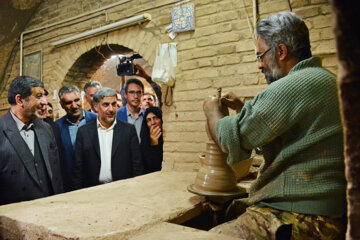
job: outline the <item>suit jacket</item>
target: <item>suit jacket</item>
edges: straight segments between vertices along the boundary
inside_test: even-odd
[[[127,117],[126,105],[121,108],[117,110],[117,119],[122,121],[124,122],[128,122]]]
[[[48,118],[46,118],[42,121],[44,121],[50,125],[53,131],[57,145],[59,154],[60,160],[61,173],[65,192],[69,191],[70,181],[67,176],[66,167],[64,156],[64,148],[62,142],[61,134],[59,126],[52,120]]]
[[[21,136],[14,120],[9,112],[0,118],[0,205],[5,204],[36,199],[42,197],[46,197],[42,190],[38,180],[37,174],[34,163],[34,158],[30,150]],[[56,142],[50,126],[41,120],[37,119],[33,121],[35,138],[37,138],[44,162],[44,167],[49,177],[50,184],[55,194],[63,193],[63,186],[61,174],[59,156]]]
[[[68,124],[66,121],[67,117],[66,115],[55,122],[59,126],[61,135],[62,142],[64,149],[64,160],[66,168],[66,178],[65,183],[71,179],[71,172],[74,155],[74,151],[72,146]],[[85,112],[85,119],[86,123],[96,120],[97,116],[98,115],[84,110]]]
[[[126,105],[127,106],[126,104],[125,106],[117,110],[117,119],[122,121],[124,122],[128,122],[127,115]],[[142,109],[141,110],[144,114],[144,109]]]
[[[99,179],[101,160],[97,126],[97,121],[94,121],[79,128],[75,148],[75,156],[72,175],[72,185],[74,189],[77,189],[94,186],[100,184]],[[134,126],[128,123],[117,121],[117,123],[114,127],[112,147],[111,168],[113,181],[134,177],[143,174],[143,166],[140,148],[136,131]]]

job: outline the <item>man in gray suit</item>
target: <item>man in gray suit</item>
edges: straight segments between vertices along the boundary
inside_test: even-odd
[[[11,105],[10,111],[0,118],[0,205],[23,201],[31,200],[64,192],[60,169],[60,164],[58,151],[54,136],[50,126],[41,120],[37,119],[47,103],[43,83],[38,80],[31,77],[21,76],[14,79],[9,88],[8,93],[8,101]]]

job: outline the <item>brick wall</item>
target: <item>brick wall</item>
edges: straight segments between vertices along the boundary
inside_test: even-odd
[[[121,53],[129,49],[141,54],[151,66],[154,60],[157,42],[176,42],[178,51],[178,66],[176,70],[176,85],[173,92],[173,106],[163,106],[165,137],[164,169],[193,170],[199,168],[198,155],[205,150],[206,134],[204,129],[205,119],[202,109],[202,103],[205,98],[216,93],[217,87],[222,87],[224,92],[230,90],[243,98],[251,98],[266,87],[266,83],[255,62],[254,45],[248,25],[246,16],[252,19],[251,0],[194,0],[189,2],[195,4],[196,31],[179,33],[173,41],[166,34],[165,27],[171,23],[171,8],[175,6],[174,1],[166,0],[133,0],[98,13],[24,36],[24,54],[39,50],[43,50],[43,80],[47,88],[51,92],[65,84],[72,83],[82,87],[102,63],[114,53],[107,48],[108,43],[116,53]],[[309,28],[313,54],[321,57],[326,68],[335,73],[337,72],[337,64],[330,3],[326,0],[291,0],[291,4],[294,12],[303,17]],[[28,25],[27,30],[46,25],[84,13],[117,2],[115,1],[79,0],[75,2],[68,0],[48,0],[43,2]],[[150,22],[114,31],[57,48],[51,47],[50,43],[86,31],[143,13],[149,13],[153,17]],[[279,11],[289,10],[287,0],[258,0],[259,16],[263,18]],[[8,77],[6,81],[10,82],[19,73],[19,52],[7,71]],[[0,94],[0,110],[3,114],[9,106],[6,99],[8,83]],[[61,115],[65,114],[56,103],[55,110]]]

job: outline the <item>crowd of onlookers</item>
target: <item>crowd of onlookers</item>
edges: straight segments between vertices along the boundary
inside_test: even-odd
[[[8,100],[11,106],[9,112],[0,118],[0,205],[39,198],[128,178],[161,170],[161,166],[163,158],[163,134],[161,105],[155,94],[144,92],[144,85],[139,79],[133,78],[126,81],[121,92],[110,88],[104,87],[97,81],[90,81],[84,85],[85,99],[91,107],[88,111],[84,109],[80,90],[74,85],[63,86],[58,93],[61,106],[67,114],[54,122],[53,105],[46,100],[48,94],[42,82],[31,77],[21,76],[14,79],[10,85],[8,92]]]

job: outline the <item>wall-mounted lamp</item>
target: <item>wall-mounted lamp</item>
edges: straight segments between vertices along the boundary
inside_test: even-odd
[[[146,14],[136,16],[123,20],[114,23],[89,31],[61,40],[51,43],[52,46],[57,47],[72,43],[81,40],[101,34],[107,32],[117,29],[126,27],[141,23],[146,21],[150,21],[151,20],[151,16],[152,15],[144,13]]]

